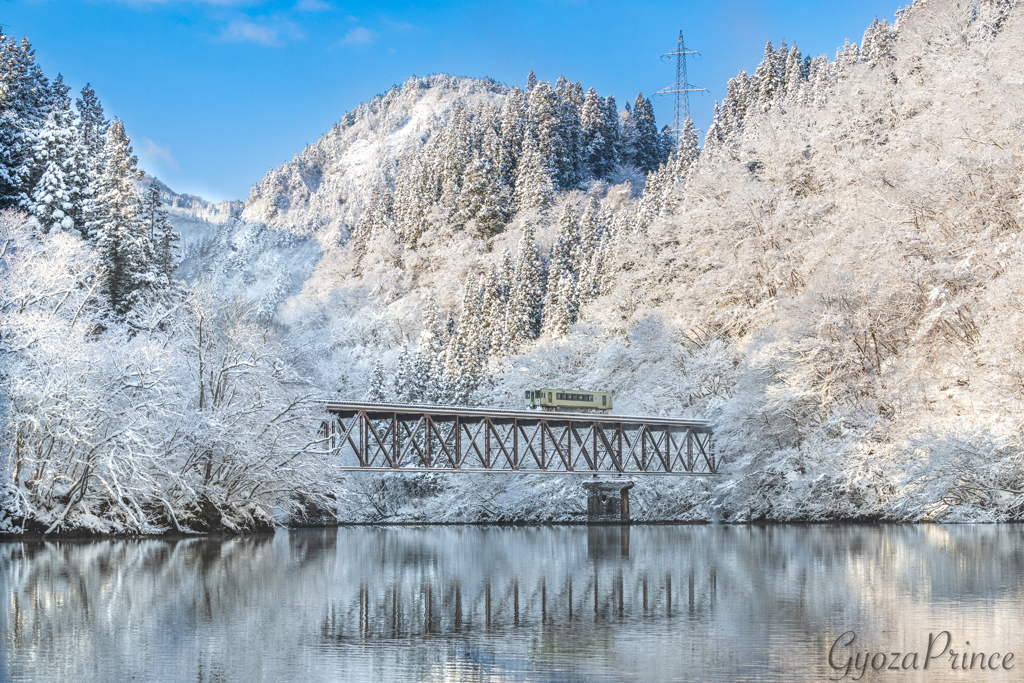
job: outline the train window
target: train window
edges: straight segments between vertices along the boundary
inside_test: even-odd
[[[607,396],[602,396],[602,406],[605,406],[607,403]]]
[[[532,398],[532,393],[530,390],[526,390],[525,394],[525,398],[528,400]]]
[[[551,395],[552,397],[552,393],[551,392],[547,392],[548,394],[548,401],[550,402],[552,400]]]

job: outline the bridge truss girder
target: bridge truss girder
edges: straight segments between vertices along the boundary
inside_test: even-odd
[[[327,403],[329,418],[321,426],[321,435],[340,470],[385,472],[574,473],[617,475],[717,475],[719,463],[714,451],[711,430],[707,422],[619,416],[590,413],[491,411],[436,406]]]

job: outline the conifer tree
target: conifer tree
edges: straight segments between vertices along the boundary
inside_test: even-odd
[[[895,27],[889,25],[885,18],[881,23],[876,16],[872,23],[865,32],[861,44],[860,55],[863,61],[873,68],[889,66],[895,60],[893,49],[896,37]]]
[[[443,400],[443,385],[445,347],[448,339],[439,317],[435,301],[431,295],[426,304],[424,312],[424,323],[421,331],[419,353],[420,361],[418,365],[419,373],[419,382],[424,388],[421,393],[422,399],[428,402],[439,402]]]
[[[544,267],[535,238],[535,230],[532,223],[528,223],[519,242],[513,262],[513,269],[509,289],[509,300],[505,311],[503,337],[506,341],[508,353],[514,353],[526,342],[539,336],[543,319],[543,304],[546,282]]]
[[[579,275],[578,280],[578,300],[581,308],[594,299],[599,292],[597,279],[600,268],[596,264],[600,246],[602,229],[594,203],[588,203],[579,221],[579,240],[575,259]]]
[[[612,225],[613,216],[610,210],[606,209],[598,212],[596,216],[597,236],[596,246],[589,261],[580,276],[580,307],[597,298],[607,290],[606,273],[607,267],[614,243],[614,237]]]
[[[503,105],[500,120],[500,151],[498,174],[504,184],[511,188],[514,188],[518,164],[522,153],[524,138],[527,128],[527,102],[525,97],[518,87],[514,87],[508,94]]]
[[[399,168],[391,205],[391,213],[395,231],[409,248],[415,248],[420,238],[427,228],[427,217],[429,208],[437,201],[437,179],[433,162],[434,156],[434,146],[429,141],[419,154],[405,160]],[[376,198],[370,204],[384,202],[376,210],[384,219],[373,214],[367,217],[365,225],[361,226],[357,224],[361,239],[368,239],[377,225],[387,225],[388,201],[381,196],[385,190],[382,183],[374,190]]]
[[[689,116],[684,121],[683,130],[680,138],[680,142],[676,157],[675,177],[678,182],[684,179],[689,169],[696,161],[700,154],[697,131]]]
[[[158,186],[154,180],[145,190],[141,213],[141,222],[152,251],[152,269],[155,274],[155,288],[165,288],[171,284],[176,267],[176,253],[180,236],[175,232],[162,203]]]
[[[606,178],[615,166],[613,139],[607,134],[608,123],[605,111],[605,101],[599,97],[594,89],[590,88],[586,94],[581,114],[582,143],[587,166],[592,174],[598,178]]]
[[[81,97],[76,100],[76,107],[79,118],[78,126],[79,136],[87,153],[91,158],[98,159],[103,150],[110,122],[105,119],[103,108],[91,86],[87,84],[81,91]]]
[[[842,47],[837,49],[836,57],[833,68],[833,79],[838,80],[844,78],[852,67],[860,61],[860,56],[859,49],[856,43],[852,43],[847,39]]]
[[[645,172],[655,171],[661,162],[661,148],[652,105],[640,92],[635,101],[633,111],[633,119],[636,130],[636,138],[633,162],[636,167]]]
[[[786,73],[785,92],[786,97],[790,105],[799,104],[801,94],[806,78],[803,67],[803,60],[800,51],[795,43],[790,49],[787,57],[785,73]]]
[[[464,226],[464,215],[459,210],[459,202],[466,169],[473,157],[474,147],[473,130],[468,113],[461,100],[457,100],[439,146],[439,159],[441,167],[441,194],[439,202],[446,218],[457,228]]]
[[[100,261],[105,273],[103,291],[108,311],[116,317],[123,317],[132,306],[134,294],[153,281],[151,244],[147,241],[144,227],[141,222],[141,204],[135,186],[142,178],[128,138],[120,121],[115,119],[110,127],[103,156],[105,163],[102,174],[97,183],[98,193],[96,198],[98,225],[90,226],[95,234],[100,254]]]
[[[728,138],[728,127],[718,101],[714,103],[714,115],[705,137],[704,151],[710,152],[723,145]]]
[[[372,221],[367,210],[357,221],[349,236],[350,259],[352,264],[352,273],[357,276],[362,275],[363,264],[363,260],[367,254],[369,242],[372,237]]]
[[[503,230],[510,216],[512,199],[510,189],[499,181],[495,165],[491,159],[478,153],[467,169],[462,189],[462,197],[460,203],[462,215],[459,222],[463,224],[474,220],[476,227],[476,233],[480,238],[486,239],[498,234]]]
[[[43,171],[31,163],[36,131],[40,128],[46,117],[49,104],[49,85],[42,71],[35,62],[34,51],[26,38],[19,42],[10,37],[0,33],[0,209],[16,206],[34,186]]]
[[[636,150],[638,133],[635,120],[632,109],[628,101],[618,116],[619,122],[619,136],[616,155],[619,162],[624,165],[635,165],[636,159]]]
[[[511,253],[506,250],[503,254],[501,264],[492,271],[496,282],[496,286],[489,283],[485,291],[484,317],[489,329],[490,349],[491,355],[501,357],[509,355],[515,342],[510,337],[509,310],[513,303],[512,299],[513,295],[515,272],[515,263]]]
[[[659,149],[659,158],[663,163],[669,160],[679,145],[679,138],[677,132],[664,125],[658,135]]]
[[[562,189],[565,178],[564,161],[566,157],[565,140],[563,139],[562,106],[559,98],[546,82],[539,82],[530,93],[529,101],[527,138],[532,141],[540,166],[551,180],[555,189]]]
[[[560,156],[557,163],[558,183],[561,188],[570,188],[578,184],[582,178],[583,169],[581,112],[584,102],[582,88],[579,83],[571,84],[561,75],[554,90],[560,100],[559,115],[559,131],[562,142]]]
[[[648,174],[641,200],[635,207],[633,225],[634,231],[639,234],[644,234],[649,226],[664,207],[665,196],[668,190],[667,167],[663,166],[654,172]]]
[[[410,390],[411,401],[418,403],[428,403],[432,401],[433,383],[430,374],[430,365],[420,348],[413,352],[413,359],[412,386]]]
[[[400,353],[394,378],[392,393],[395,397],[395,401],[399,403],[409,403],[416,402],[420,397],[416,394],[417,386],[416,374],[417,370],[414,355],[410,350],[408,345],[404,345]]]
[[[577,321],[579,308],[579,291],[578,286],[579,268],[577,258],[580,252],[580,239],[578,218],[570,205],[566,203],[559,221],[559,237],[551,252],[547,295],[544,302],[544,332],[555,337],[563,336],[568,333],[569,327]]]
[[[756,93],[750,80],[745,71],[741,71],[738,75],[727,82],[727,93],[720,110],[720,117],[718,121],[725,139],[736,144],[741,139],[745,122],[749,114],[755,111]]]
[[[774,66],[780,87],[776,94],[776,100],[781,100],[785,95],[786,71],[789,49],[785,40],[782,40],[779,47],[774,56]]]
[[[541,154],[537,151],[535,143],[531,137],[527,136],[520,161],[518,166],[515,187],[515,204],[518,210],[538,209],[543,210],[549,207],[554,198],[554,190],[553,183]]]
[[[753,88],[756,93],[758,106],[762,112],[769,112],[776,99],[784,90],[784,78],[779,68],[779,53],[769,40],[766,44],[764,55],[756,70],[753,81]]]
[[[375,358],[368,382],[367,392],[365,398],[369,402],[380,403],[385,401],[386,383],[386,378],[383,364],[380,358]]]
[[[825,106],[830,92],[833,78],[832,66],[825,55],[819,55],[812,60],[810,67],[808,103],[820,108]]]
[[[444,382],[447,395],[451,401],[462,404],[468,403],[470,396],[479,384],[487,358],[488,348],[482,320],[482,290],[478,285],[475,275],[471,274],[467,280],[454,334],[449,340],[445,348],[444,365]]]
[[[511,263],[511,256],[505,251],[502,263],[492,265],[485,276],[482,289],[481,308],[481,323],[482,333],[486,339],[489,352],[499,356],[504,355],[506,344],[504,337],[504,327],[503,323],[509,297],[509,273],[506,269]]]
[[[77,226],[87,234],[89,225],[95,225],[98,220],[95,204],[97,182],[104,168],[103,153],[110,123],[105,119],[103,109],[95,93],[88,84],[81,90],[81,97],[76,100],[78,141],[81,153],[80,170],[88,180],[81,195],[76,200],[72,212],[72,218]]]
[[[39,169],[41,173],[35,185],[21,201],[21,205],[37,219],[41,233],[50,233],[65,230],[79,230],[83,227],[74,220],[75,208],[84,192],[89,180],[85,175],[82,160],[82,153],[74,126],[68,89],[63,83],[63,78],[59,74],[51,86],[51,105],[46,119],[35,137],[35,143],[28,163]]]

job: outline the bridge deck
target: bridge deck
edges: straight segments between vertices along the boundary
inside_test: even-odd
[[[320,428],[331,455],[341,470],[384,472],[519,473],[638,475],[675,475],[704,476],[717,474],[719,462],[715,455],[711,427],[707,421],[619,415],[590,412],[522,411],[434,405],[325,402],[324,406],[330,417]]]

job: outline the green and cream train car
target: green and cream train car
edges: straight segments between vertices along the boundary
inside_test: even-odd
[[[611,392],[588,391],[568,389],[542,388],[540,389],[528,389],[525,393],[526,404],[528,408],[557,409],[572,409],[611,410],[613,406],[613,396]]]

